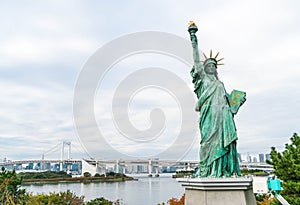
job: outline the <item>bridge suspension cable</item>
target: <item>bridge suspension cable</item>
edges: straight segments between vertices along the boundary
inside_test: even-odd
[[[42,156],[42,161],[44,159],[45,155],[47,155],[53,153],[54,151],[58,151],[57,150],[60,146],[62,143],[63,142],[61,142],[57,144],[48,150],[43,153]]]

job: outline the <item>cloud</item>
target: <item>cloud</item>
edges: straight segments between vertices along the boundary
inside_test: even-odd
[[[228,92],[234,89],[246,91],[248,99],[235,118],[239,136],[239,151],[243,153],[251,152],[255,153],[268,152],[270,146],[282,147],[289,139],[293,132],[299,132],[299,101],[300,73],[298,66],[300,38],[300,29],[296,26],[300,18],[298,10],[299,2],[285,1],[255,1],[250,2],[224,1],[192,1],[188,2],[159,1],[143,2],[137,1],[115,4],[99,2],[65,1],[51,1],[18,3],[8,2],[3,3],[0,9],[0,24],[2,32],[0,36],[0,91],[1,95],[0,108],[0,128],[1,154],[11,158],[27,158],[39,156],[42,151],[52,147],[64,139],[70,140],[77,147],[74,151],[79,158],[82,150],[79,145],[73,121],[72,104],[74,87],[81,68],[90,56],[105,43],[126,34],[139,31],[153,30],[173,33],[188,39],[187,24],[189,20],[195,20],[199,28],[198,35],[200,49],[207,52],[211,49],[219,51],[221,56],[225,58],[225,66],[218,68],[220,78],[224,83]],[[131,73],[145,67],[163,67],[174,73],[182,79],[192,91],[193,88],[187,66],[174,61],[165,56],[151,55],[143,55],[125,59],[108,72],[102,88],[95,96],[95,110],[100,122],[108,126],[111,114],[108,108],[116,88],[125,77]],[[150,125],[146,123],[150,107],[142,106],[152,100],[158,104],[167,106],[165,110],[171,120],[170,128],[174,129],[165,139],[176,133],[176,103],[170,103],[168,97],[141,92],[132,112],[136,127],[144,128]],[[143,144],[136,150],[130,145],[126,147],[123,142],[123,150],[133,155],[143,151],[150,152],[149,144]],[[186,157],[198,159],[198,141]],[[111,142],[118,143],[119,139],[115,132],[109,129],[104,132],[110,137]],[[161,144],[157,143],[157,148],[163,148],[168,140],[163,140]],[[177,89],[177,94],[181,95],[184,90]],[[100,98],[102,94],[108,98],[104,100]],[[198,126],[196,121],[191,129]],[[185,130],[187,137],[190,130]],[[31,153],[26,152],[30,147]],[[176,150],[181,148],[176,145]]]
[[[60,85],[54,84],[49,88],[40,88],[8,81],[0,81],[2,98],[0,105],[0,111],[1,115],[0,119],[1,125],[0,131],[1,129],[0,139],[4,142],[1,146],[6,149],[2,151],[2,155],[11,155],[15,152],[21,152],[26,145],[31,147],[32,153],[39,152],[41,146],[38,146],[42,143],[48,142],[50,144],[44,144],[44,150],[49,146],[53,146],[61,141],[70,137],[74,137],[74,131],[72,119],[69,117],[72,113],[72,91]],[[13,143],[16,149],[8,149]]]
[[[3,42],[0,50],[0,54],[2,57],[0,62],[1,68],[6,67],[19,66],[23,64],[30,63],[50,63],[54,61],[58,61],[60,62],[65,61],[66,57],[69,61],[71,56],[78,56],[92,52],[95,49],[94,42],[80,38],[74,38],[70,37],[66,39],[50,39],[52,38],[40,39],[37,37],[29,39],[20,39],[8,41]],[[70,56],[65,56],[66,53]]]

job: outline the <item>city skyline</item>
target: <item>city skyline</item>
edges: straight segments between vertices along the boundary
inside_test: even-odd
[[[238,137],[238,153],[270,153],[270,147],[275,146],[281,151],[294,132],[299,133],[300,115],[300,73],[298,62],[300,58],[300,29],[296,26],[300,21],[300,16],[298,10],[300,3],[293,1],[254,1],[249,2],[223,1],[196,1],[176,3],[172,1],[155,1],[147,2],[133,1],[114,3],[87,1],[57,1],[1,2],[0,13],[0,25],[3,32],[0,36],[0,91],[2,100],[0,102],[0,158],[17,159],[36,159],[63,140],[72,142],[74,146],[72,153],[75,159],[81,156],[89,157],[86,150],[81,146],[81,140],[74,123],[73,108],[73,96],[76,83],[84,65],[95,52],[109,42],[128,34],[143,31],[155,31],[171,33],[189,41],[187,29],[189,20],[194,20],[199,28],[198,35],[200,49],[207,54],[211,49],[215,52],[220,51],[220,56],[225,58],[224,65],[218,69],[220,79],[226,86],[226,90],[230,93],[233,88],[247,92],[247,100],[235,118]],[[162,67],[172,72],[183,80],[192,92],[193,87],[189,73],[191,68],[176,59],[156,54],[140,54],[131,56],[117,63],[107,75],[95,94],[95,117],[99,126],[103,131],[105,139],[112,148],[128,155],[137,157],[147,153],[159,152],[172,146],[173,140],[177,137],[180,126],[180,108],[173,96],[156,87],[136,93],[129,107],[131,123],[140,130],[146,129],[151,126],[150,111],[157,106],[163,110],[167,118],[166,129],[159,146],[149,146],[150,142],[134,142],[139,145],[133,148],[113,125],[110,97],[115,93],[115,88],[130,74],[137,70],[144,68]],[[198,159],[200,137],[198,132],[193,145],[183,157],[185,159]],[[96,143],[96,148],[105,153],[106,147]],[[178,152],[185,148],[179,146],[173,149]],[[191,127],[199,129],[196,121]],[[103,159],[112,157],[103,155]],[[120,157],[116,151],[115,158]],[[187,109],[194,110],[194,106]]]
[[[251,153],[247,152],[245,153],[238,153],[239,157],[238,155],[239,162],[266,162],[266,158],[270,160],[270,153]],[[62,154],[60,153],[56,153],[55,155],[51,155],[53,156],[46,159],[44,158],[41,159],[44,160],[59,160],[61,159],[66,160],[70,159],[71,160],[75,159],[73,160],[90,159],[88,158],[83,158],[85,157],[79,158],[73,158],[71,152],[70,155],[63,154],[65,155],[61,158],[61,155],[60,157],[58,156]],[[14,160],[1,156],[0,157],[0,162],[9,162],[21,160],[41,160],[40,158],[32,159],[14,159]],[[113,159],[105,159],[108,160],[120,160],[122,159],[115,158]],[[93,159],[96,160],[103,160],[101,159]],[[138,160],[141,160],[137,158],[135,158]],[[194,160],[198,160],[196,159],[191,159]],[[121,160],[125,160],[127,159],[123,159]],[[56,154],[56,158],[55,156]],[[130,159],[129,157],[128,159]],[[150,157],[149,159],[151,159]]]

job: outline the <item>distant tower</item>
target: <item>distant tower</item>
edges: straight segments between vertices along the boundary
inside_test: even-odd
[[[247,162],[252,162],[251,157],[248,151],[247,156]]]
[[[271,160],[270,155],[271,154],[265,154],[265,159],[267,160]]]
[[[141,165],[137,165],[137,173],[143,173],[144,171],[144,167]]]
[[[68,146],[69,150],[68,148],[68,154],[67,159],[70,160],[71,152],[71,142],[63,141],[62,143],[61,154],[60,169],[60,171],[63,171],[63,163],[64,157],[65,145]]]
[[[238,161],[241,162],[242,162],[242,158],[240,153],[238,153]]]
[[[253,157],[253,162],[256,163],[257,163],[257,157]]]
[[[265,162],[264,158],[264,154],[259,154],[259,162],[263,163],[264,162]]]

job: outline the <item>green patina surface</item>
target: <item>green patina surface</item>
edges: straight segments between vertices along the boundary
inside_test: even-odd
[[[200,112],[199,125],[201,135],[200,148],[200,166],[195,176],[198,177],[223,177],[240,176],[241,174],[238,159],[238,155],[236,147],[237,136],[235,123],[234,122],[234,116],[238,111],[239,108],[245,101],[246,92],[234,90],[230,95],[226,91],[224,85],[218,78],[217,71],[217,60],[211,56],[205,60],[203,64],[200,61],[197,38],[195,34],[198,29],[193,22],[188,29],[191,38],[193,49],[194,65],[191,71],[191,74],[195,88],[194,92],[197,96],[198,100],[196,106],[196,111]]]

